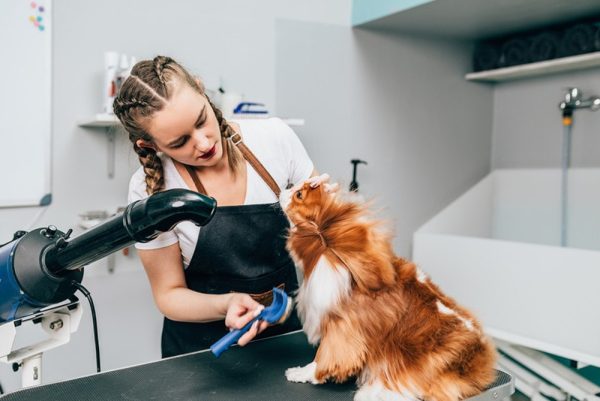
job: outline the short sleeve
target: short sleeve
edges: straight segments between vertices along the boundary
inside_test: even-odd
[[[283,148],[285,154],[288,161],[288,181],[294,185],[309,178],[314,170],[314,166],[304,146],[294,131],[280,119],[274,119],[278,125],[278,129],[281,133],[284,139]]]
[[[130,180],[128,196],[128,204],[148,197],[146,190],[145,175],[143,169],[139,168]],[[144,250],[157,249],[172,245],[178,242],[178,237],[172,230],[159,235],[156,239],[143,243],[139,242],[135,244],[135,248]]]

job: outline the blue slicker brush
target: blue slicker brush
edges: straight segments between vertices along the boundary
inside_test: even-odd
[[[217,357],[218,357],[233,344],[237,342],[242,335],[248,331],[256,320],[260,320],[268,322],[270,324],[282,323],[288,318],[292,310],[292,299],[288,297],[286,293],[280,289],[276,288],[273,288],[273,300],[271,304],[260,312],[258,316],[254,318],[242,328],[240,329],[233,330],[224,336],[210,347],[211,352]]]

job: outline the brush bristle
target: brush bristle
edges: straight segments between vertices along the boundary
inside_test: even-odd
[[[281,324],[285,322],[289,317],[290,316],[293,309],[293,301],[292,299],[289,295],[287,298],[286,308],[285,311],[281,317],[278,321],[277,324]]]

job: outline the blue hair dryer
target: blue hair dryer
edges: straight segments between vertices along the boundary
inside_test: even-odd
[[[0,324],[22,318],[38,312],[43,308],[66,300],[74,294],[76,289],[72,282],[81,283],[83,276],[83,266],[119,250],[136,242],[147,242],[163,232],[171,230],[179,221],[190,220],[199,225],[205,225],[210,221],[216,209],[216,199],[191,191],[180,189],[174,189],[157,193],[147,198],[128,205],[124,212],[70,240],[69,237],[71,230],[66,234],[51,226],[36,229],[29,232],[18,232],[13,240],[0,247]]]

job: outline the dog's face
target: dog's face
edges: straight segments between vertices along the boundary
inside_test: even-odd
[[[284,211],[288,217],[293,226],[303,221],[312,220],[317,216],[320,211],[326,194],[321,185],[313,189],[307,182],[300,187],[296,187],[286,191],[283,191],[280,196],[280,203]]]

